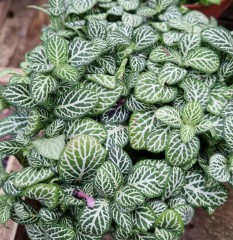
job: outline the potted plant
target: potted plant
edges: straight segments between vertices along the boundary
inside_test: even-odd
[[[8,86],[1,88],[1,102],[14,109],[15,113],[0,123],[0,137],[11,135],[12,139],[0,143],[0,151],[2,155],[15,155],[24,167],[21,171],[8,174],[1,170],[0,182],[5,194],[0,197],[0,222],[4,224],[10,219],[24,225],[31,240],[75,240],[101,239],[107,233],[116,239],[176,240],[184,233],[184,226],[190,222],[194,214],[194,208],[203,208],[210,214],[227,200],[227,190],[223,182],[232,185],[233,173],[232,142],[233,138],[232,97],[233,55],[233,39],[229,31],[217,25],[217,21],[208,18],[200,12],[192,11],[182,14],[174,4],[178,1],[136,1],[74,0],[70,1],[50,0],[48,5],[40,9],[49,15],[51,20],[49,26],[43,28],[41,38],[42,44],[26,54],[25,61],[21,65],[23,75],[8,70],[1,72],[1,76],[8,74],[12,75]],[[41,206],[37,210],[24,200],[29,199],[39,202]]]
[[[188,8],[188,9],[201,11],[203,13],[210,17],[214,17],[218,19],[227,8],[232,4],[232,0],[208,0],[194,1],[190,1],[187,0],[183,1],[184,6]]]

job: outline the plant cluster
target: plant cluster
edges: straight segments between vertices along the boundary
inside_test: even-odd
[[[198,0],[200,1],[196,0],[182,0],[181,3],[186,4],[201,4],[206,6],[215,4],[220,5],[222,1],[223,0]]]
[[[38,8],[50,16],[51,21],[49,26],[43,28],[41,38],[42,44],[26,54],[25,61],[21,65],[23,76],[7,69],[0,74],[11,74],[9,85],[1,88],[0,102],[2,108],[11,108],[16,112],[0,122],[0,137],[11,135],[11,140],[0,142],[0,151],[2,156],[13,155],[17,157],[24,167],[21,171],[8,174],[1,169],[0,182],[5,194],[0,197],[0,223],[6,223],[10,218],[21,224],[25,224],[29,237],[33,240],[100,240],[109,231],[114,239],[153,240],[178,240],[184,231],[184,226],[190,222],[194,214],[194,208],[202,207],[210,214],[227,200],[227,190],[223,183],[227,182],[233,186],[233,100],[232,96],[233,58],[233,37],[229,31],[217,25],[216,20],[196,11],[181,12],[175,0],[151,0],[147,1],[131,0],[50,0],[48,5]],[[38,200],[42,206],[36,209],[24,199]]]

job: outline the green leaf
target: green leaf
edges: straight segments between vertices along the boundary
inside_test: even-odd
[[[55,74],[58,78],[63,80],[66,81],[73,83],[77,83],[80,77],[78,70],[78,69],[70,65],[66,64],[67,65],[64,65],[57,67],[54,73],[55,73]]]
[[[43,138],[32,141],[32,144],[40,155],[42,155],[42,156],[50,159],[59,160],[62,152],[65,145],[65,135],[61,135],[53,138]]]
[[[113,145],[109,150],[108,156],[108,160],[116,164],[116,165],[120,170],[120,171],[125,179],[127,178],[130,171],[132,167],[132,161],[130,157],[126,151],[125,151],[117,145]]]
[[[133,228],[138,230],[141,232],[145,232],[149,230],[153,225],[155,221],[155,214],[152,209],[148,204],[143,204],[145,205],[141,206],[134,211],[132,215],[133,223]]]
[[[168,139],[167,145],[165,151],[166,159],[168,163],[174,166],[182,167],[183,166],[190,162],[192,159],[196,158],[200,148],[200,142],[198,138],[197,137],[193,137],[188,143],[183,143],[180,137],[180,135],[179,131],[174,130],[170,135]]]
[[[88,21],[88,25],[87,27],[88,33],[87,31],[89,39],[93,39],[98,38],[105,39],[107,34],[106,27],[106,22],[95,19],[90,19],[92,20]]]
[[[128,109],[123,105],[122,106],[120,102],[119,104],[117,104],[105,112],[101,115],[101,121],[106,124],[122,124],[128,120],[130,113]]]
[[[1,142],[0,143],[0,152],[4,154],[9,156],[11,155],[15,155],[21,152],[22,151],[24,146],[14,141],[3,141]]]
[[[134,187],[129,185],[127,185],[123,187],[118,191],[117,192],[115,198],[115,202],[119,205],[125,208],[129,208],[133,210],[135,208],[139,205],[143,204],[145,200],[144,197],[141,192]]]
[[[49,94],[55,91],[57,87],[57,80],[51,76],[50,75],[40,74],[36,74],[33,78],[31,82],[31,86],[30,90],[32,98],[33,98],[38,102],[43,102],[48,98]]]
[[[60,176],[65,182],[75,182],[83,180],[93,179],[94,176],[97,169],[101,166],[105,159],[106,155],[106,151],[96,139],[96,138],[85,135],[75,136],[71,141],[69,141],[64,150],[58,165],[58,168]]]
[[[104,112],[114,105],[120,97],[122,93],[123,90],[121,86],[119,86],[115,89],[114,90],[110,90],[98,85],[98,84],[90,82],[90,83],[85,84],[85,88],[91,91],[92,91],[96,92],[98,99],[97,105],[94,108],[91,112],[92,115],[98,115]]]
[[[58,97],[57,102],[56,100],[57,105],[54,112],[57,116],[67,120],[72,119],[79,118],[85,115],[91,111],[96,105],[98,101],[97,94],[95,94],[95,92],[85,89],[81,89],[73,90],[69,91],[62,95]]]
[[[69,59],[69,63],[74,66],[77,67],[85,65],[88,65],[95,60],[99,56],[101,52],[101,47],[97,48],[95,44],[89,41],[84,40],[80,38],[75,38],[71,43],[69,46],[69,53],[70,57]],[[87,0],[89,1],[91,0]]]
[[[65,130],[64,134],[65,132],[66,137],[70,138],[70,139],[77,136],[78,135],[88,135],[92,137],[95,137],[100,143],[104,143],[106,141],[107,137],[107,132],[103,124],[96,121],[90,118],[82,118],[84,119],[79,119],[71,121],[67,121],[66,123]]]
[[[157,1],[156,2],[156,8],[157,12],[161,12],[161,11],[166,9],[176,1],[172,0],[159,0]]]
[[[146,149],[151,152],[155,153],[159,153],[165,151],[166,143],[167,145],[168,136],[170,132],[170,127],[158,124],[148,136],[146,142]]]
[[[143,71],[145,69],[146,61],[146,60],[144,56],[140,56],[141,55],[137,56],[133,56],[131,59],[130,57],[130,66],[132,70],[132,71],[139,72]]]
[[[180,193],[186,182],[185,181],[185,175],[182,169],[177,167],[172,167],[170,171],[168,181],[167,179],[167,184],[162,195],[162,198],[164,201],[172,197],[173,196],[175,196]]]
[[[122,21],[126,26],[131,27],[138,27],[141,23],[142,25],[143,19],[143,17],[138,15],[125,12],[124,12],[122,16]]]
[[[115,89],[116,87],[116,80],[114,76],[107,75],[103,74],[87,74],[86,76],[86,80],[87,79],[96,83],[99,84],[99,85],[109,89]]]
[[[193,207],[187,204],[183,205],[181,205],[175,208],[175,211],[179,213],[178,214],[182,217],[182,220],[184,223],[186,225],[191,222],[192,219],[194,215],[195,214],[194,209]]]
[[[76,14],[79,14],[84,13],[92,9],[97,2],[96,0],[88,0],[84,1],[80,0],[72,0],[72,6],[74,9]]]
[[[225,140],[230,148],[233,149],[233,117],[231,116],[225,118],[224,127],[224,134]]]
[[[134,35],[135,49],[136,51],[140,51],[153,45],[158,41],[159,37],[159,36],[151,27],[143,26],[137,29]]]
[[[171,230],[163,229],[155,228],[155,234],[156,238],[154,239],[159,240],[179,240],[179,236],[172,231]]]
[[[58,66],[62,65],[66,63],[68,59],[68,48],[66,40],[56,35],[55,36],[49,39],[46,46],[46,50],[49,61],[53,64],[57,66]]]
[[[53,121],[50,125],[46,127],[45,132],[46,137],[51,138],[59,136],[64,130],[65,125],[65,121],[61,119],[55,119],[57,120]]]
[[[171,47],[175,45],[179,42],[181,38],[184,34],[177,31],[168,31],[170,32],[163,33],[162,38],[163,41],[166,46]]]
[[[209,171],[208,171],[211,177],[213,177],[216,181],[221,182],[225,182],[229,181],[231,176],[228,165],[228,159],[222,155],[220,154],[215,154],[210,158],[209,165]]]
[[[203,116],[203,110],[200,104],[201,103],[195,102],[188,102],[184,107],[182,111],[182,119],[184,123],[189,125],[194,126],[198,124],[202,120]]]
[[[107,131],[108,136],[107,137],[106,144],[105,144],[107,149],[108,149],[114,145],[117,145],[123,148],[123,147],[127,145],[128,141],[128,126],[121,125],[115,124],[116,125],[107,124],[109,125],[105,125],[105,127]]]
[[[223,185],[217,184],[207,187],[206,184],[206,180],[205,176],[200,173],[196,172],[191,172],[191,171],[187,173],[186,178],[186,184],[184,187],[184,195],[188,203],[196,207],[221,206],[220,205],[224,204],[227,198],[227,191]]]
[[[2,199],[0,199],[0,224],[4,224],[7,223],[10,218],[11,212],[11,207],[7,202]]]
[[[162,180],[164,180],[164,173],[160,171],[160,169],[142,163],[142,165],[137,167],[130,175],[128,179],[128,183],[129,185],[134,187],[144,194],[144,196],[149,197],[151,198],[160,196],[162,192],[164,186],[164,182],[162,185]]]
[[[18,131],[23,130],[26,126],[28,122],[28,118],[26,114],[24,113],[16,113],[12,115],[3,119],[1,119],[0,132],[0,137],[3,137],[7,135],[14,135],[18,133]]]
[[[181,64],[181,54],[180,56],[179,52],[172,48],[168,47],[158,46],[150,53],[149,59],[153,62],[160,62],[162,63],[167,62],[171,62],[177,64]]]
[[[16,173],[11,173],[7,180],[5,182],[2,188],[5,194],[12,195],[10,196],[15,196],[19,195],[22,191],[22,189],[17,188],[15,185],[14,180]]]
[[[233,55],[233,38],[231,34],[227,29],[220,27],[212,27],[204,30],[201,35],[202,35],[203,40],[210,44],[212,46],[218,49],[231,55]]]
[[[133,225],[132,218],[132,214],[130,213],[124,213],[119,211],[115,205],[112,205],[111,208],[112,212],[112,216],[113,220],[117,225],[121,227],[126,231],[130,233],[132,231]]]
[[[17,84],[15,85],[7,86],[3,94],[3,96],[7,101],[8,102],[13,105],[22,108],[26,108],[30,109],[36,106],[36,102],[30,95],[29,88],[27,85],[21,84]]]
[[[196,48],[192,50],[188,53],[186,59],[185,57],[184,62],[185,66],[190,67],[191,67],[200,71],[211,74],[217,71],[219,67],[219,58],[217,54],[214,51],[204,47],[199,47],[201,48]]]
[[[156,218],[162,214],[168,207],[166,203],[160,200],[152,200],[153,201],[149,201],[147,204],[152,208],[154,213],[156,217]]]
[[[116,189],[117,191],[123,182],[123,177],[121,173],[119,168],[113,163],[109,161],[102,164],[102,165],[97,171],[94,181],[94,187],[98,193],[104,196],[110,196],[110,197],[114,196]]]
[[[151,22],[151,24],[154,28],[160,32],[168,32],[169,30],[169,24],[166,22]]]
[[[41,221],[45,224],[50,224],[57,223],[62,215],[62,212],[56,211],[51,211],[46,208],[41,208],[39,212],[39,216]]]
[[[203,120],[196,126],[195,127],[195,132],[196,134],[200,134],[204,133],[208,131],[213,127],[213,123],[209,120]]]
[[[183,232],[184,228],[184,224],[180,215],[175,211],[171,209],[169,209],[165,211],[156,219],[155,225],[160,228],[173,231],[174,232],[180,234]]]
[[[48,168],[38,168],[27,167],[16,173],[14,180],[15,186],[18,188],[24,188],[29,187],[38,183],[43,182],[48,179],[54,176],[53,170]]]
[[[195,135],[195,128],[193,126],[189,125],[185,125],[181,127],[180,132],[180,137],[183,143],[187,143],[191,141],[191,140]]]
[[[130,44],[130,40],[128,36],[123,32],[118,30],[115,30],[113,31],[109,33],[108,32],[107,40],[108,44],[113,47],[115,46],[124,45],[128,45]]]
[[[102,235],[91,235],[87,233],[88,234],[81,232],[79,229],[76,233],[76,240],[100,240],[102,239]]]
[[[47,206],[49,210],[55,209],[57,207],[58,201],[58,194],[59,188],[56,186],[58,185],[50,184],[39,184],[32,186],[25,189],[23,193],[24,196],[29,198],[30,199],[36,200],[40,201],[43,205]]]
[[[190,101],[198,102],[200,103],[203,109],[207,107],[210,97],[210,90],[206,83],[187,77],[188,78],[184,79],[180,85],[180,86],[184,91],[184,97],[187,102],[192,102]]]
[[[108,231],[110,227],[111,221],[111,217],[109,201],[101,199],[97,199],[96,201],[95,199],[95,204],[94,208],[90,208],[86,207],[81,211],[80,216],[78,221],[79,225],[80,228],[82,232],[87,233],[93,235],[101,235]]]
[[[101,66],[105,68],[105,69],[109,74],[114,75],[116,71],[116,62],[114,56],[106,55],[102,57],[97,59],[97,63]]]
[[[179,42],[179,46],[182,53],[182,56],[185,58],[191,50],[196,49],[194,48],[199,48],[201,44],[201,38],[200,34],[196,33],[188,33],[181,37],[181,38]]]
[[[187,72],[187,70],[180,68],[175,65],[170,63],[166,63],[162,68],[158,76],[158,82],[163,86],[166,82],[166,84],[171,85],[175,84],[181,81],[186,76]]]
[[[169,106],[165,106],[158,109],[155,114],[155,117],[161,121],[162,122],[174,128],[180,128],[182,125],[181,116],[181,112],[177,109]]]
[[[155,121],[155,112],[153,111],[149,111],[145,112],[134,112],[131,116],[129,124],[129,136],[131,147],[138,150],[147,148],[146,147],[146,141],[148,136],[154,127]]]
[[[139,0],[118,0],[119,5],[123,7],[124,9],[124,10],[128,11],[132,11],[137,9],[139,5]]]
[[[142,73],[138,78],[135,87],[135,96],[138,100],[143,102],[147,104],[164,103],[170,102],[173,101],[177,94],[177,89],[172,87],[166,87],[168,86],[161,87],[161,86],[158,82],[157,77],[154,73],[150,72],[145,72],[147,73]]]

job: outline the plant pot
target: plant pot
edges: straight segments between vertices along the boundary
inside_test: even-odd
[[[232,4],[233,0],[222,0],[222,1],[220,5],[213,4],[208,6],[206,6],[199,4],[184,4],[184,6],[192,10],[197,10],[203,13],[209,17],[215,17],[217,19],[221,16],[224,11]]]

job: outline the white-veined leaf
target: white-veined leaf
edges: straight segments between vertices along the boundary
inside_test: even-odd
[[[1,154],[4,154],[9,156],[11,155],[15,155],[19,153],[23,150],[24,146],[19,143],[15,141],[11,141],[10,140],[6,141],[0,141],[0,150]]]
[[[179,235],[175,234],[172,230],[163,229],[162,227],[162,229],[158,228],[155,228],[155,236],[156,236],[155,240],[178,240],[180,239]]]
[[[124,12],[122,16],[122,22],[127,26],[132,27],[136,27],[140,25],[140,23],[141,25],[143,21],[143,17],[138,15],[125,12]]]
[[[66,63],[68,59],[68,48],[67,43],[65,39],[56,35],[55,36],[49,39],[46,46],[46,50],[49,61],[53,64],[57,66],[62,65]]]
[[[38,102],[42,102],[46,101],[50,93],[54,92],[56,90],[57,86],[57,80],[53,77],[49,75],[41,74],[40,75],[39,73],[32,77],[30,92],[31,92],[31,97],[33,98]]]
[[[180,56],[179,52],[172,48],[168,47],[158,46],[150,53],[149,59],[153,62],[160,62],[162,63],[167,62],[171,62],[179,65],[181,62],[181,54]]]
[[[157,125],[153,130],[148,136],[146,142],[146,150],[147,150],[154,153],[159,153],[164,151],[167,144],[168,136],[170,132],[170,127],[162,125]]]
[[[183,205],[181,205],[175,208],[174,210],[179,213],[180,217],[181,216],[184,223],[186,225],[191,222],[191,221],[193,217],[195,212],[194,213],[194,208],[191,206],[187,204]]]
[[[175,233],[180,234],[183,232],[184,228],[184,224],[180,215],[175,211],[171,209],[168,209],[162,213],[156,220],[155,225],[160,228],[173,231]]]
[[[154,200],[150,201],[147,203],[152,209],[156,217],[156,218],[162,214],[168,207],[166,203],[160,200]]]
[[[181,38],[181,37],[185,34],[177,31],[171,31],[163,33],[162,38],[163,41],[166,46],[171,47],[175,45],[179,42]]]
[[[149,111],[145,112],[134,112],[131,116],[129,124],[129,136],[131,147],[138,150],[141,149],[145,149],[146,147],[146,141],[148,136],[153,129],[155,125],[155,112],[153,111]]]
[[[89,135],[89,136],[97,138],[97,139],[100,143],[104,143],[106,141],[107,137],[107,133],[103,124],[96,121],[90,118],[81,118],[83,119],[79,119],[72,121],[70,121],[66,122],[65,131],[65,135],[70,139],[78,135]]]
[[[104,196],[105,197],[113,197],[115,193],[123,182],[123,177],[121,173],[119,168],[113,163],[109,161],[102,164],[102,166],[97,170],[96,175],[94,181],[94,187],[96,191],[100,195]]]
[[[135,49],[136,51],[140,51],[153,45],[158,41],[159,37],[159,35],[150,27],[142,26],[137,29],[134,35]]]
[[[165,151],[166,159],[168,163],[174,166],[181,166],[181,167],[191,162],[191,160],[196,158],[200,148],[200,142],[198,138],[197,137],[193,137],[188,143],[183,143],[180,137],[180,135],[179,131],[173,130],[169,136],[167,144]]]
[[[187,72],[187,70],[180,68],[175,65],[171,63],[166,63],[162,68],[158,76],[158,82],[163,86],[165,83],[169,85],[175,84],[179,82],[186,76]]]
[[[231,116],[225,118],[224,127],[224,134],[225,140],[230,148],[233,149],[233,117]]]
[[[58,193],[59,189],[57,185],[51,184],[39,184],[26,188],[22,194],[24,194],[22,195],[31,199],[40,201],[43,205],[47,206],[49,210],[55,209],[57,207],[58,201]]]
[[[97,94],[93,91],[81,88],[82,89],[72,90],[68,92],[67,92],[59,97],[58,96],[57,102],[56,100],[57,105],[55,108],[54,112],[57,116],[62,118],[65,119],[72,119],[79,118],[85,115],[91,111],[96,105],[98,103],[98,99]]]
[[[69,53],[70,57],[69,59],[69,63],[74,66],[77,67],[85,65],[89,65],[92,62],[99,56],[101,52],[101,48],[99,46],[99,48],[93,43],[89,41],[84,40],[80,38],[76,38],[69,46]]]
[[[116,70],[116,62],[114,56],[108,55],[106,55],[102,57],[97,59],[97,63],[101,66],[105,68],[108,72],[109,74],[114,75]]]
[[[214,47],[218,49],[231,55],[233,55],[233,38],[231,34],[227,29],[220,27],[212,27],[204,30],[201,35],[202,35],[203,40],[205,41]]]
[[[160,169],[143,163],[143,160],[141,165],[135,168],[131,174],[129,175],[128,182],[129,185],[134,187],[144,194],[144,196],[149,197],[151,198],[160,196],[162,192],[165,185],[164,178],[164,172],[159,170]]]
[[[193,126],[197,125],[202,120],[203,116],[203,110],[200,104],[201,103],[195,102],[188,102],[184,107],[182,111],[182,119],[185,124]]]
[[[89,39],[93,39],[98,38],[105,39],[107,34],[106,27],[106,22],[95,19],[90,19],[92,20],[88,21],[87,31]]]
[[[55,74],[58,78],[63,80],[66,81],[74,83],[77,83],[78,79],[79,81],[80,76],[77,68],[74,67],[70,65],[66,64],[67,65],[64,65],[57,67],[55,71],[54,72]]]
[[[146,61],[145,57],[143,56],[139,56],[141,55],[137,56],[136,55],[130,58],[130,66],[132,71],[136,72],[140,72],[144,70],[145,69]]]
[[[7,180],[5,181],[3,186],[2,188],[5,194],[12,195],[10,196],[15,196],[19,195],[22,191],[23,190],[16,187],[14,182],[14,178],[16,174],[17,173],[11,173]]]
[[[51,211],[46,208],[41,208],[39,212],[39,216],[41,221],[45,224],[50,224],[57,223],[62,215],[62,212],[56,211]]]
[[[15,186],[18,188],[24,188],[29,187],[38,183],[43,182],[48,179],[54,176],[54,173],[52,169],[50,168],[37,168],[27,167],[16,173],[14,180]]]
[[[124,9],[124,10],[128,11],[132,11],[137,9],[139,5],[140,1],[138,0],[118,0],[119,5],[123,7]]]
[[[208,86],[203,82],[187,77],[188,78],[184,79],[180,85],[180,86],[184,91],[184,97],[187,102],[195,101],[200,103],[203,109],[204,109],[207,107],[210,97],[210,90]]]
[[[36,106],[36,101],[30,96],[29,87],[29,86],[22,84],[15,84],[17,85],[13,85],[6,87],[5,91],[4,89],[3,97],[11,104],[21,108],[30,108],[30,109]]]
[[[75,182],[83,180],[93,179],[94,176],[97,169],[101,166],[105,159],[106,155],[106,151],[96,139],[87,135],[79,135],[70,140],[66,146],[60,159],[58,166],[59,173],[61,178],[66,182]]]
[[[165,106],[163,107],[158,109],[155,114],[155,117],[158,119],[162,122],[174,128],[180,128],[182,126],[181,113],[178,109],[169,106]]]
[[[195,135],[195,127],[191,125],[183,125],[180,130],[180,137],[183,143],[187,143],[191,141],[191,140]]]
[[[82,232],[87,233],[93,235],[99,235],[103,234],[109,230],[111,222],[111,215],[110,206],[108,201],[104,199],[97,199],[96,201],[95,199],[95,204],[94,208],[90,208],[86,207],[81,211],[78,222],[80,228]]]
[[[185,175],[182,169],[177,167],[172,167],[170,171],[169,177],[167,183],[167,184],[162,195],[162,198],[164,201],[172,197],[173,196],[175,196],[181,192],[183,187],[185,184]]]
[[[117,192],[115,196],[115,202],[119,205],[125,208],[129,208],[132,210],[138,206],[136,205],[140,205],[143,204],[145,200],[144,197],[141,192],[134,187],[129,185],[127,185],[123,187],[118,191]]]
[[[215,154],[210,158],[209,163],[209,169],[208,173],[209,173],[211,177],[213,177],[216,181],[221,182],[226,182],[230,180],[231,175],[229,169],[228,163],[228,159],[222,155],[220,154]]]
[[[197,207],[219,206],[226,202],[227,196],[227,191],[224,186],[220,184],[216,184],[211,186],[206,187],[206,180],[205,176],[200,173],[196,172],[193,172],[189,171],[186,176],[186,184],[184,187],[184,195],[188,203],[196,207]]]
[[[5,201],[3,200],[5,199],[0,199],[0,224],[4,224],[7,223],[10,218],[11,212],[11,206]]]
[[[213,126],[213,125],[212,121],[208,120],[203,120],[196,126],[195,127],[195,133],[197,134],[201,134],[206,132],[210,130]]]
[[[97,2],[97,0],[84,0],[86,1],[80,0],[72,0],[72,5],[74,9],[76,14],[81,14],[86,12],[92,9]]]
[[[43,138],[32,141],[32,144],[40,155],[46,158],[57,160],[60,159],[61,154],[65,145],[65,135],[61,135],[53,138]]]
[[[107,131],[107,137],[106,144],[105,144],[107,149],[111,148],[113,145],[117,145],[123,148],[123,147],[127,145],[128,141],[128,126],[121,125],[117,124],[106,124],[105,127]]]
[[[154,28],[160,32],[168,32],[169,30],[169,24],[166,22],[151,22],[151,24]]]
[[[186,58],[184,60],[184,65],[188,67],[191,67],[200,71],[211,74],[217,71],[219,67],[219,58],[217,54],[214,51],[204,47],[199,47],[201,48],[196,48],[192,50],[188,53]]]
[[[113,145],[109,150],[108,159],[110,161],[116,164],[116,165],[120,170],[122,174],[125,179],[127,178],[130,171],[132,167],[132,161],[129,155],[121,148],[117,145]]]
[[[135,210],[132,214],[133,224],[133,228],[138,230],[141,232],[145,232],[149,230],[153,225],[155,221],[156,217],[154,212],[151,207],[147,204],[144,204]]]
[[[46,137],[51,138],[56,137],[60,135],[62,134],[60,133],[63,133],[65,125],[65,121],[61,119],[57,119],[53,121],[50,125],[46,127],[45,132]]]
[[[115,89],[116,87],[116,80],[114,76],[112,76],[104,74],[87,74],[86,76],[86,80],[87,79],[96,83],[99,84],[99,85],[109,89]]]

